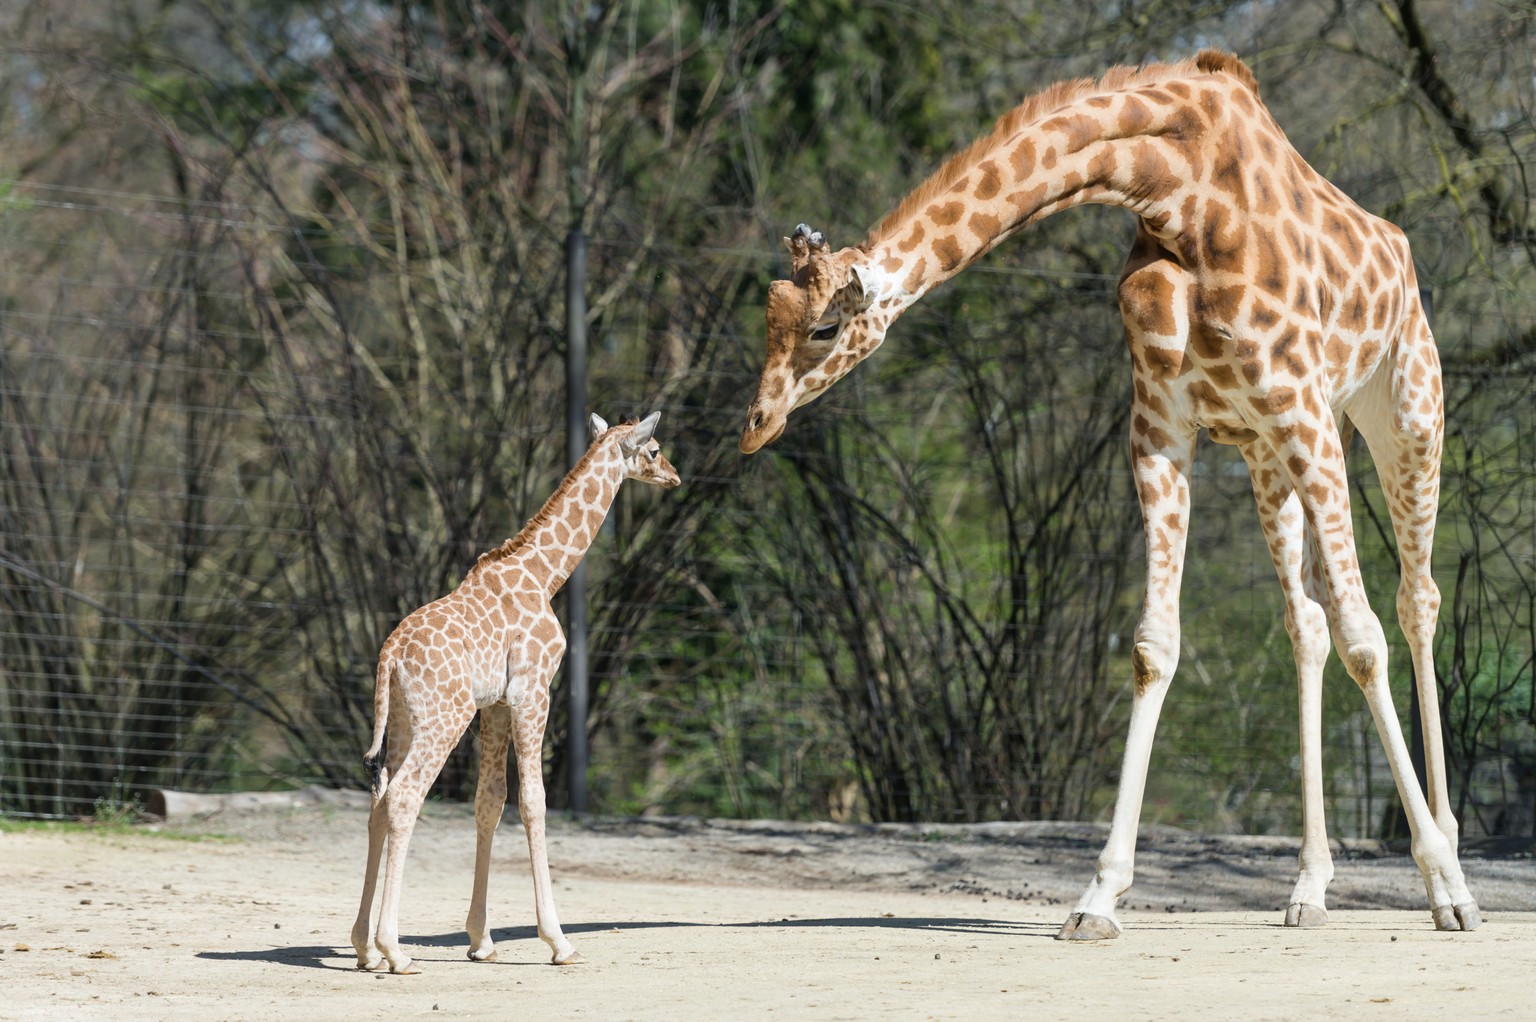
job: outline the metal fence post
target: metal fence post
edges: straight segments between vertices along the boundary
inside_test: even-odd
[[[565,586],[567,598],[567,648],[565,666],[568,689],[569,730],[568,745],[569,767],[568,786],[569,808],[580,813],[587,809],[587,782],[588,748],[586,728],[589,698],[588,683],[586,573],[583,561],[575,567]],[[572,228],[567,237],[567,329],[568,347],[566,367],[567,397],[567,448],[569,465],[574,466],[584,454],[587,446],[587,429],[585,421],[587,362],[586,311],[584,293],[585,261],[585,237],[579,224]]]

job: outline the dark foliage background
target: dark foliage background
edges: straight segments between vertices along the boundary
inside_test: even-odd
[[[905,317],[880,355],[797,420],[772,451],[744,460],[735,442],[762,353],[761,312],[767,282],[786,273],[777,239],[803,219],[850,244],[944,157],[1024,96],[1057,79],[1221,45],[1244,56],[1301,152],[1357,199],[1410,232],[1446,362],[1450,424],[1437,576],[1447,598],[1436,656],[1464,833],[1532,833],[1535,796],[1536,415],[1528,402],[1536,345],[1532,8],[1529,3],[1160,2],[1061,8],[1032,2],[350,2],[346,0],[83,0],[70,8],[27,0],[0,15],[0,582],[0,812],[65,816],[132,804],[149,789],[361,784],[374,653],[397,619],[445,590],[538,507],[564,471],[565,235],[577,223],[588,234],[592,408],[609,418],[662,409],[661,439],[687,484],[667,495],[626,491],[591,557],[591,794],[597,810],[879,820],[1095,817],[1114,784],[1141,570],[1140,530],[1124,454],[1128,376],[1112,291],[1132,224],[1119,211],[1085,210],[1050,220],[957,279]],[[1291,658],[1241,464],[1209,444],[1200,453],[1181,677],[1165,715],[1146,816],[1205,829],[1285,831],[1297,823]],[[1331,668],[1327,713],[1332,819],[1344,836],[1392,826],[1391,785],[1353,685]],[[1356,520],[1375,607],[1391,616],[1396,568],[1369,460],[1355,452]],[[447,799],[473,790],[467,747],[438,782]],[[558,714],[546,743],[551,774],[561,775],[572,721]]]

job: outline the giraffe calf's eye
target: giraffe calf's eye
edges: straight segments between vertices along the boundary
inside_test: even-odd
[[[819,326],[812,331],[810,335],[810,339],[816,341],[829,341],[834,339],[837,335],[839,328],[839,323],[835,323]]]

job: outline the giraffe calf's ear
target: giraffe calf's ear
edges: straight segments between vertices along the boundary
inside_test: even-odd
[[[594,438],[606,432],[609,427],[605,420],[594,412],[590,415],[589,425]]]
[[[633,453],[649,442],[659,421],[660,411],[654,411],[639,423],[635,427],[622,443],[626,453]]]

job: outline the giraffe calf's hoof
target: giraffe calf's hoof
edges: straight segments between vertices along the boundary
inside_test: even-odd
[[[467,954],[469,960],[477,962],[493,962],[497,960],[497,953],[494,949],[487,952],[481,953],[471,948]]]
[[[557,952],[552,958],[551,964],[559,966],[584,964],[585,960],[580,953],[573,949],[564,956]]]
[[[1328,920],[1327,910],[1323,906],[1301,903],[1294,903],[1287,907],[1284,926],[1292,927],[1311,928],[1325,926]]]
[[[1089,913],[1072,913],[1054,938],[1058,940],[1091,941],[1113,939],[1119,936],[1122,928],[1114,919]]]
[[[1476,929],[1481,925],[1480,913],[1475,902],[1469,902],[1461,905],[1441,907],[1433,910],[1433,917],[1437,931],[1468,931]]]

